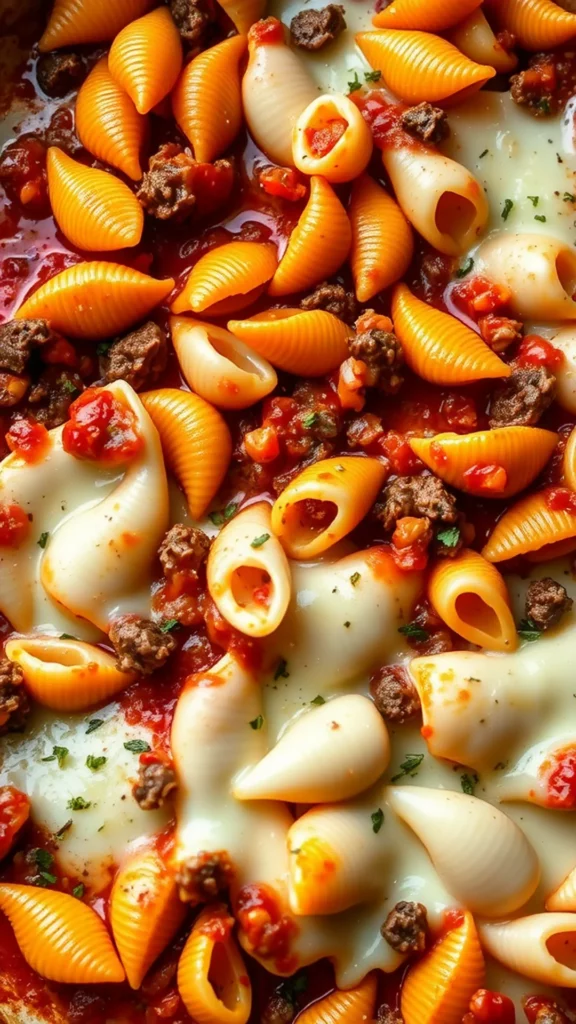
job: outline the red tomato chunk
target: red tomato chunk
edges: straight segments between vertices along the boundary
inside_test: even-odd
[[[143,439],[139,433],[134,413],[107,391],[88,388],[70,407],[71,418],[63,427],[63,446],[67,452],[80,459],[102,460],[108,462],[122,462],[132,458],[140,451],[143,445]]]
[[[37,461],[45,450],[48,444],[48,432],[43,424],[24,418],[19,418],[13,422],[6,436],[6,442],[11,451],[19,455],[27,462],[31,463]]]
[[[30,528],[30,521],[25,511],[18,505],[14,503],[2,503],[0,506],[0,546],[9,547],[17,547],[27,538]]]
[[[27,796],[13,786],[7,785],[0,788],[0,861],[6,856],[10,849],[17,833],[27,821],[30,810],[30,804]]]
[[[546,777],[547,793],[547,803],[550,808],[569,810],[576,808],[576,748],[572,747],[556,753],[545,762],[543,770]]]

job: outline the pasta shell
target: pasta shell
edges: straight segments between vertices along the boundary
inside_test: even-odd
[[[212,324],[185,318],[172,318],[170,323],[172,340],[182,372],[191,389],[207,401],[219,408],[238,409],[249,407],[271,392],[277,384],[277,376],[272,366],[263,358],[229,332]]]
[[[482,10],[476,8],[468,17],[463,19],[448,35],[448,40],[466,56],[477,63],[489,65],[494,68],[497,73],[510,73],[518,65],[518,56],[503,47],[493,31]]]
[[[322,310],[303,311],[295,308],[266,311],[243,321],[233,320],[228,323],[228,328],[235,336],[279,368],[290,373],[312,377],[323,376],[338,367],[348,354],[347,342],[352,333],[348,326],[333,315]]]
[[[128,93],[140,114],[146,114],[169,94],[178,79],[182,65],[182,47],[179,33],[167,7],[161,5],[143,17],[131,22],[116,36],[109,51],[108,62],[110,73],[120,87]]]
[[[273,296],[280,296],[304,290],[331,276],[338,270],[348,255],[352,239],[351,227],[345,209],[327,181],[318,176],[312,176],[310,184],[310,197],[291,235],[286,249],[267,292]]]
[[[318,97],[307,106],[297,119],[293,132],[293,162],[301,172],[310,175],[321,175],[327,180],[334,183],[351,181],[364,171],[372,155],[372,134],[358,107],[344,94],[330,94]],[[343,133],[339,137],[326,135],[338,124]],[[315,145],[316,133],[320,133],[322,144],[319,152]],[[325,147],[328,142],[332,142],[326,152]]]
[[[387,192],[368,175],[364,173],[353,185],[349,210],[352,233],[350,260],[357,300],[363,304],[404,276],[412,259],[414,243],[411,227],[397,204]]]
[[[92,339],[109,338],[141,320],[167,297],[174,286],[173,279],[157,280],[125,266],[101,261],[80,263],[59,273],[42,285],[25,301],[16,314],[16,318],[43,318],[48,320],[54,330],[76,337]]]
[[[140,397],[159,433],[165,457],[184,490],[192,518],[199,520],[215,495],[227,470],[231,455],[232,447],[229,430],[219,413],[199,396],[169,388],[144,393]]]
[[[144,215],[142,207],[127,185],[108,172],[88,167],[74,160],[57,147],[50,147],[47,156],[47,175],[50,200],[54,217],[60,229],[72,244],[86,251],[107,251],[137,245],[141,238],[144,222]]]
[[[360,793],[376,782],[386,769],[390,753],[389,738],[383,719],[370,700],[358,695],[346,695],[334,699],[301,715],[259,763],[240,776],[234,787],[234,795],[241,800],[270,799],[304,803],[324,803],[348,799]]]
[[[200,162],[211,162],[228,148],[234,140],[242,125],[242,105],[239,63],[246,49],[246,37],[238,34],[202,52],[185,66],[172,97],[172,106],[175,119],[193,147],[195,159]]]
[[[27,690],[36,701],[46,707],[65,712],[79,711],[104,702],[130,684],[136,677],[135,673],[120,671],[116,666],[115,658],[100,648],[80,641],[55,637],[34,635],[7,641],[5,655],[22,669]]]
[[[421,0],[395,0],[392,4],[375,15],[373,19],[373,24],[378,27],[392,29],[417,29],[428,32],[442,32],[460,22],[479,7],[483,0],[437,0],[432,4],[426,3]]]
[[[572,325],[562,328],[553,336],[552,343],[563,355],[562,361],[555,371],[557,387],[556,400],[561,407],[576,414],[576,325]]]
[[[576,971],[574,967],[576,948],[576,914],[554,912],[536,914],[511,921],[497,922],[480,922],[479,927],[480,939],[485,950],[501,963],[520,974],[544,984],[576,989]]]
[[[515,650],[518,645],[518,638],[505,581],[493,565],[474,551],[464,550],[457,557],[442,559],[433,569],[428,582],[428,595],[436,611],[451,629],[468,641],[490,650],[509,652]]]
[[[251,987],[242,956],[231,930],[233,923],[225,906],[216,904],[205,909],[197,918],[183,950],[178,966],[177,982],[180,995],[189,1014],[199,1024],[247,1024],[251,1010]]]
[[[308,467],[295,477],[280,495],[273,506],[271,522],[273,531],[280,539],[289,557],[297,559],[307,559],[315,557],[328,549],[348,534],[366,515],[386,477],[386,469],[377,459],[346,457],[322,460]],[[319,522],[306,518],[305,510],[309,501],[320,502],[331,506],[332,519]]]
[[[0,884],[0,908],[8,918],[23,956],[32,969],[48,980],[62,983],[85,984],[120,982],[124,981],[124,971],[115,951],[103,921],[90,907],[74,897],[60,892],[29,885]]]
[[[376,998],[377,979],[375,973],[370,973],[356,988],[347,990],[336,990],[308,1007],[299,1017],[299,1024],[351,1024],[358,1022],[367,1021],[373,1017]]]
[[[546,899],[545,908],[547,911],[564,912],[576,911],[576,869],[573,869],[556,890]]]
[[[84,43],[93,43],[111,40],[126,25],[134,19],[144,15],[153,5],[153,0],[98,0],[98,4],[90,0],[56,0],[46,29],[39,43],[40,52],[44,52],[66,46]]]
[[[576,15],[563,10],[553,0],[488,0],[486,5],[491,14],[493,13],[499,24],[513,33],[519,46],[530,51],[549,50],[563,45],[576,37]]]
[[[265,0],[219,0],[219,5],[224,9],[234,25],[239,34],[246,33],[253,24],[263,17],[267,5]]]
[[[410,438],[409,443],[416,455],[441,479],[460,490],[487,498],[508,498],[525,489],[538,475],[552,454],[557,444],[557,436],[554,432],[533,427],[512,426],[479,431],[464,435],[449,433],[438,434],[432,438]],[[503,487],[484,486],[482,478],[469,473],[475,468],[489,467],[500,468],[505,471],[505,483]]]
[[[507,304],[511,312],[524,320],[546,321],[572,320],[576,319],[576,302],[573,297],[576,292],[576,254],[570,246],[557,237],[537,234],[527,234],[498,233],[495,237],[487,240],[478,251],[475,264],[476,271],[508,289],[510,295]]]
[[[569,435],[564,452],[562,469],[563,471],[563,480],[572,491],[576,491],[576,428],[574,428]]]
[[[367,60],[373,68],[380,71],[387,86],[396,96],[408,103],[417,104],[424,101],[437,102],[449,99],[459,100],[480,88],[495,75],[495,70],[487,65],[480,65],[468,59],[446,40],[422,31],[401,31],[385,29],[360,33],[356,37],[356,41]]]
[[[150,967],[167,945],[183,921],[186,913],[185,905],[179,900],[176,884],[156,849],[144,848],[129,858],[116,875],[110,896],[109,915],[112,932],[131,989],[138,989]]]
[[[195,312],[207,311],[211,316],[240,309],[254,301],[274,274],[277,264],[275,246],[265,243],[233,241],[216,248],[203,255],[193,267],[182,290],[172,305],[172,312],[180,313],[191,309]]]
[[[396,333],[401,341],[407,365],[422,378],[432,383],[450,385],[484,379],[510,376],[511,370],[482,340],[477,334],[454,317],[430,306],[414,296],[405,284],[395,286],[392,302],[392,316]]]
[[[471,914],[465,911],[463,923],[443,936],[424,957],[411,967],[405,977],[401,993],[401,1012],[406,1024],[460,1024],[469,1007],[470,1000],[475,991],[482,986],[485,970],[477,930]]]
[[[576,545],[576,515],[567,510],[557,510],[550,508],[547,502],[547,491],[541,491],[522,498],[506,511],[497,523],[482,551],[482,556],[491,562],[499,562],[521,555],[537,552],[545,546],[573,540],[573,547],[569,546],[563,551],[572,550]]]
[[[103,56],[94,67],[79,90],[76,103],[76,127],[80,141],[89,152],[100,160],[118,169],[135,181],[141,179],[140,153],[146,137],[147,125],[145,117],[138,113],[131,99],[117,84],[109,71],[107,57]]]

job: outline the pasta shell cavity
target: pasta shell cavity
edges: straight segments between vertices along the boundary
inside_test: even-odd
[[[468,17],[463,19],[448,35],[449,41],[468,57],[476,62],[492,66],[497,73],[509,73],[517,66],[518,62],[517,56],[502,46],[487,20],[482,10],[477,8]]]
[[[551,912],[523,917],[512,921],[480,923],[479,928],[481,942],[485,950],[507,967],[526,977],[547,985],[576,988],[576,914]]]
[[[178,967],[177,982],[180,995],[189,1014],[199,1024],[247,1024],[251,1009],[251,987],[241,953],[231,931],[233,922],[224,906],[216,904],[205,909],[197,918],[182,953]]]
[[[213,325],[185,318],[172,318],[170,323],[172,340],[182,372],[191,389],[207,401],[220,408],[239,409],[253,405],[273,390],[277,383],[277,375],[269,362],[229,332]]]
[[[356,41],[364,55],[373,68],[380,71],[386,84],[395,95],[407,103],[416,104],[426,101],[438,102],[450,99],[457,101],[481,88],[496,73],[493,67],[477,64],[466,57],[454,46],[446,40],[424,31],[384,30],[359,33],[356,37]]]
[[[277,265],[276,249],[272,244],[252,242],[232,241],[203,255],[192,269],[181,292],[172,305],[172,312],[179,313],[189,310],[196,312],[207,312],[211,315],[224,314],[251,304],[264,289],[265,285],[274,275]]]
[[[573,297],[576,292],[576,253],[559,239],[547,235],[529,234],[501,234],[484,243],[479,249],[475,265],[476,270],[498,284],[506,287],[510,293],[508,304],[512,312],[524,320],[546,321],[571,320],[576,319],[576,302]]]
[[[47,157],[47,172],[49,195],[53,213],[57,224],[72,244],[86,251],[108,251],[137,245],[141,238],[145,216],[142,207],[128,186],[108,172],[88,167],[74,160],[57,147],[50,147]]]
[[[521,555],[537,553],[552,545],[563,545],[562,554],[576,548],[576,514],[568,510],[551,507],[549,492],[541,491],[522,498],[503,514],[490,535],[482,553],[483,557],[492,562],[499,562]]]
[[[42,285],[25,301],[16,314],[16,318],[43,318],[49,320],[54,330],[76,337],[97,339],[110,337],[137,322],[165,299],[175,285],[173,279],[159,281],[125,266],[100,261],[77,264],[61,272]]]
[[[267,636],[279,626],[285,615],[291,595],[291,577],[289,564],[280,542],[271,534],[270,507],[266,502],[258,502],[243,510],[224,527],[211,547],[207,568],[207,579],[209,592],[222,616],[240,632],[253,637]]]
[[[299,1017],[299,1024],[350,1024],[354,1022],[369,1021],[373,1016],[375,1007],[377,983],[376,974],[370,973],[357,988],[346,990],[337,990],[307,1008]]]
[[[507,377],[511,372],[510,368],[485,344],[475,332],[450,315],[435,309],[414,296],[405,284],[396,286],[392,302],[392,315],[396,333],[401,341],[407,364],[420,376],[431,383],[449,385],[483,379]]]
[[[467,549],[453,559],[447,558],[439,562],[432,571],[428,585],[429,598],[437,612],[450,628],[470,642],[491,650],[507,652],[515,650],[518,644],[516,628],[504,579],[492,564],[473,551]]]
[[[184,491],[193,519],[200,519],[215,495],[225,475],[231,455],[232,445],[229,430],[221,416],[211,405],[198,396],[176,389],[161,389],[140,395],[141,400],[158,431],[167,463],[174,473]]]
[[[520,47],[533,51],[552,49],[568,42],[576,36],[576,15],[563,10],[552,0],[489,0],[487,7],[496,19],[498,25],[509,30],[515,36]]]
[[[350,261],[358,301],[364,303],[401,278],[409,267],[412,258],[414,245],[412,231],[401,209],[388,193],[368,175],[364,174],[353,185],[349,211],[352,233],[352,243]]]
[[[116,37],[110,49],[108,60],[110,73],[121,88],[125,90],[133,101],[139,114],[146,114],[170,92],[178,79],[182,65],[182,47],[179,34],[168,7],[160,6],[143,17],[131,22]]]
[[[270,295],[279,296],[304,290],[329,277],[338,270],[348,255],[352,239],[350,223],[345,210],[335,193],[323,177],[313,175],[311,179],[309,200],[292,233],[288,245],[268,290]]]
[[[409,442],[416,455],[438,476],[448,484],[468,493],[488,498],[508,498],[525,489],[538,475],[552,454],[557,444],[557,436],[554,432],[533,427],[513,426],[480,431],[464,435],[449,433],[439,434],[432,438],[412,438]]]
[[[141,179],[140,153],[146,137],[147,125],[145,117],[137,112],[132,100],[117,84],[109,71],[107,57],[103,57],[94,67],[79,90],[76,103],[76,128],[81,142],[89,152],[100,160],[120,170],[135,181]]]
[[[437,0],[433,3],[427,5],[420,0],[395,0],[392,4],[374,16],[373,25],[383,28],[396,29],[418,29],[429,32],[442,32],[460,22],[482,5],[482,0]]]
[[[344,94],[322,95],[307,106],[296,122],[293,133],[293,162],[300,171],[309,175],[321,175],[327,180],[334,183],[350,181],[363,172],[369,162],[372,152],[372,134],[358,107]]]
[[[98,0],[98,4],[92,0],[56,0],[46,29],[39,43],[40,52],[44,52],[70,45],[85,43],[93,43],[111,40],[125,26],[134,19],[143,16],[153,5],[154,0]]]
[[[484,962],[475,923],[470,913],[464,912],[462,923],[443,936],[424,957],[410,968],[405,978],[401,995],[401,1012],[406,1024],[460,1024],[464,1015],[468,1011],[470,1000],[475,991],[482,986],[484,978]]]
[[[100,648],[77,640],[35,635],[11,640],[6,645],[6,656],[22,669],[27,690],[38,703],[56,710],[71,712],[79,711],[103,702],[122,690],[134,680],[136,674],[129,672],[122,672],[117,668],[115,659]]]
[[[386,469],[377,459],[347,457],[322,460],[304,470],[286,487],[273,506],[271,522],[273,531],[280,539],[288,555],[297,559],[308,559],[321,554],[349,533],[368,512],[386,476]]]
[[[323,310],[303,311],[299,309],[288,309],[270,310],[243,321],[231,320],[227,326],[234,336],[240,339],[275,366],[287,372],[313,377],[325,375],[338,367],[348,354],[348,340],[352,333],[348,326],[333,315]]]
[[[242,107],[239,62],[246,49],[246,38],[240,35],[232,37],[206,50],[187,64],[183,71],[172,97],[173,112],[177,122],[193,147],[195,159],[201,162],[211,162],[228,148],[234,140],[242,124]]]
[[[30,885],[2,884],[0,888],[0,909],[8,917],[23,956],[32,969],[48,980],[61,983],[86,984],[120,982],[124,981],[124,972],[102,919],[89,907],[74,897],[63,893]]]

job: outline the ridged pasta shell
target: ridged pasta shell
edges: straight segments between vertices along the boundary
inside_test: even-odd
[[[576,491],[576,428],[574,428],[569,435],[564,452],[562,468],[563,474],[563,481],[571,490]]]
[[[93,339],[108,338],[143,319],[150,311],[165,299],[174,287],[174,279],[157,280],[129,267],[104,261],[94,261],[75,265],[54,276],[36,290],[23,304],[15,314],[16,318],[43,318],[49,321],[53,329],[74,337]]]
[[[322,460],[306,468],[293,479],[274,503],[271,522],[273,531],[280,539],[289,557],[297,559],[308,559],[316,556],[327,550],[349,533],[367,513],[386,477],[386,468],[376,458],[345,457]],[[307,521],[303,517],[306,504],[310,500],[332,504],[335,512],[334,518],[325,525]]]
[[[189,310],[196,312],[208,311],[213,316],[243,308],[254,300],[274,274],[277,266],[276,249],[271,243],[232,241],[216,248],[203,255],[193,267],[181,292],[172,304],[172,312],[179,313]]]
[[[468,17],[464,19],[448,33],[448,40],[461,51],[464,55],[478,63],[490,65],[498,73],[510,73],[518,65],[518,58],[515,53],[508,51],[502,46],[481,9],[476,9]]]
[[[401,1011],[405,1024],[460,1024],[469,1007],[470,1000],[475,991],[482,986],[485,972],[484,963],[476,926],[470,913],[465,912],[463,923],[450,931],[439,940],[425,956],[410,968],[404,980],[401,993]]]
[[[409,443],[415,453],[440,479],[462,491],[488,498],[508,498],[525,489],[538,475],[552,454],[557,444],[557,436],[554,432],[534,427],[512,426],[479,431],[464,435],[447,432],[428,438],[410,438]],[[470,480],[465,474],[474,467],[489,467],[502,467],[506,474],[506,485],[500,490],[476,484],[474,476]]]
[[[22,668],[26,689],[36,701],[46,707],[65,712],[79,711],[104,702],[130,684],[137,676],[132,672],[121,672],[116,666],[115,658],[100,648],[80,641],[50,636],[33,635],[10,640],[6,643],[6,656]]]
[[[200,519],[215,495],[227,470],[231,455],[232,445],[229,430],[221,415],[208,403],[198,396],[175,389],[165,388],[140,395],[143,404],[157,428],[167,462],[183,488],[193,519]]]
[[[352,239],[351,227],[345,209],[327,181],[320,176],[312,176],[310,184],[310,194],[309,199],[291,235],[285,252],[268,289],[269,295],[280,296],[304,290],[329,277],[337,271],[348,256]]]
[[[506,584],[503,578],[493,565],[476,552],[465,550],[454,558],[443,559],[436,564],[429,578],[428,595],[436,611],[451,629],[468,641],[490,650],[509,652],[515,650],[518,645],[518,639]]]
[[[434,3],[425,3],[421,0],[395,0],[392,4],[375,15],[373,19],[373,24],[378,27],[392,29],[416,29],[428,32],[442,32],[460,22],[480,6],[483,0],[434,0]]]
[[[230,930],[233,923],[225,906],[216,904],[205,908],[196,920],[182,952],[178,966],[177,982],[180,995],[189,1014],[199,1024],[247,1024],[251,1010],[251,986],[240,950]]]
[[[411,227],[403,213],[392,197],[367,174],[363,174],[353,185],[349,210],[349,214],[352,231],[352,245],[350,253],[350,262],[358,301],[364,303],[403,277],[411,262],[414,244]]]
[[[544,984],[576,989],[576,971],[574,967],[576,948],[576,914],[552,912],[536,914],[510,921],[498,922],[480,922],[478,928],[483,948],[502,964],[521,975]]]
[[[509,289],[510,295],[507,304],[510,311],[523,320],[545,321],[572,320],[576,319],[576,254],[571,246],[554,236],[529,233],[512,233],[500,232],[482,244],[476,255],[474,271]]]
[[[237,35],[225,40],[201,53],[185,66],[172,96],[172,106],[175,119],[193,147],[195,159],[200,162],[211,162],[228,148],[234,140],[242,125],[242,106],[239,62],[246,49],[247,42],[245,36]]]
[[[234,795],[241,800],[270,799],[304,803],[325,803],[348,799],[359,794],[376,782],[386,769],[390,753],[389,738],[384,721],[372,702],[363,696],[350,694],[334,698],[320,707],[314,707],[298,718],[260,762],[241,775],[234,785]]]
[[[153,5],[154,0],[100,0],[96,3],[92,0],[55,0],[51,15],[45,31],[39,42],[39,51],[44,52],[66,46],[84,43],[93,43],[111,40],[126,25],[134,19],[144,15]]]
[[[516,910],[525,904],[537,887],[540,875],[539,860],[533,848],[520,828],[504,813],[481,799],[458,792],[410,786],[388,788],[387,797],[392,808],[413,830],[426,848],[437,873],[452,896],[474,913],[489,917],[500,916]]]
[[[486,344],[474,331],[452,316],[436,309],[414,296],[406,285],[400,283],[394,290],[392,301],[392,315],[395,331],[402,344],[406,361],[410,368],[422,378],[434,384],[452,385],[490,378],[509,377],[511,370]]]
[[[155,849],[146,848],[136,852],[120,869],[116,875],[110,896],[109,915],[111,930],[131,989],[138,989],[151,966],[167,945],[183,921],[186,913],[185,905],[180,901],[173,875],[169,873],[163,860]]]
[[[495,75],[494,69],[487,65],[480,65],[471,61],[446,40],[422,31],[401,31],[385,29],[356,34],[356,41],[367,60],[373,68],[380,71],[387,86],[398,97],[408,103],[417,104],[424,101],[437,102],[451,98],[457,99],[476,91]]]
[[[143,17],[131,22],[115,38],[109,51],[108,62],[110,73],[121,88],[125,90],[133,101],[139,114],[146,114],[169,94],[178,79],[182,65],[182,46],[179,33],[167,7],[161,5]]]
[[[499,562],[521,555],[536,552],[549,545],[573,540],[576,548],[576,514],[566,510],[557,510],[549,508],[546,498],[546,491],[541,491],[522,498],[506,511],[497,523],[481,553],[489,562]],[[569,545],[564,551],[573,549]]]
[[[563,45],[576,37],[576,15],[563,10],[553,0],[488,0],[486,5],[491,14],[493,13],[499,25],[513,33],[519,46],[526,50],[536,51],[552,49]]]
[[[225,11],[239,33],[246,33],[253,24],[263,17],[267,4],[267,0],[219,0],[219,4]]]
[[[349,327],[332,314],[322,310],[303,311],[297,308],[267,310],[246,320],[231,320],[227,325],[232,334],[267,359],[275,366],[287,372],[310,377],[323,376],[338,367],[348,354],[348,339],[353,335]]]
[[[575,867],[552,894],[548,898],[545,903],[545,911],[564,912],[576,911],[576,869]]]
[[[356,988],[347,990],[336,990],[308,1007],[298,1018],[299,1024],[354,1024],[371,1019],[374,1012],[376,998],[377,976],[371,972]]]
[[[553,345],[563,354],[563,359],[559,367],[555,370],[557,387],[556,402],[569,412],[576,413],[576,326],[573,322],[571,325],[560,329],[551,340]]]
[[[303,174],[320,175],[332,183],[350,182],[364,171],[372,155],[373,147],[372,134],[358,107],[347,95],[337,93],[319,96],[308,105],[298,118],[293,130],[293,163]],[[325,132],[339,122],[344,131],[326,151],[318,153],[314,147],[315,132]]]
[[[142,207],[129,187],[109,172],[88,167],[74,160],[57,147],[50,147],[47,156],[47,176],[50,201],[54,217],[60,229],[72,244],[86,251],[108,251],[137,245],[141,239],[144,222],[144,215]]]
[[[172,340],[182,372],[191,389],[207,401],[219,408],[238,409],[249,407],[271,392],[277,384],[277,376],[271,364],[228,331],[212,324],[181,317],[172,317],[170,323]]]
[[[30,885],[0,884],[0,908],[8,918],[23,956],[32,969],[44,978],[61,983],[84,984],[123,982],[125,975],[102,919],[88,906],[74,897],[60,892]]]
[[[118,169],[135,181],[141,178],[140,154],[147,132],[147,122],[145,117],[138,113],[131,99],[117,84],[109,71],[107,57],[103,56],[94,67],[79,90],[76,102],[76,127],[80,141],[89,152],[100,160]]]

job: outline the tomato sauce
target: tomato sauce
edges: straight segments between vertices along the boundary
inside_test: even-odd
[[[143,448],[143,439],[139,432],[136,415],[122,402],[106,390],[88,389],[73,402],[69,409],[70,418],[64,425],[62,439],[64,450],[79,459],[91,459],[108,463],[125,462],[135,457]]]
[[[49,447],[49,439],[48,432],[43,424],[24,418],[15,419],[6,435],[6,442],[11,451],[15,453],[29,463],[33,463],[40,460]]]

